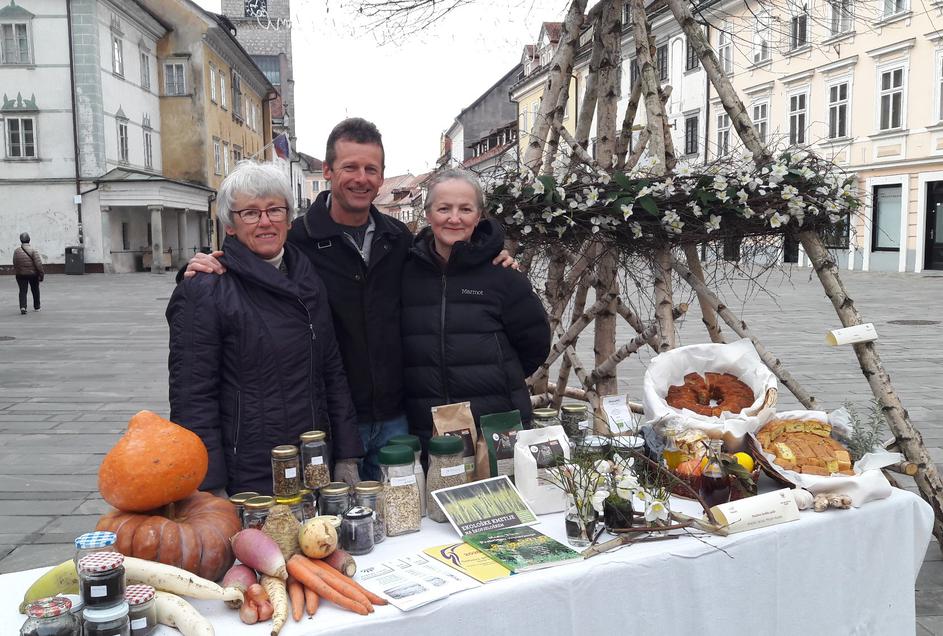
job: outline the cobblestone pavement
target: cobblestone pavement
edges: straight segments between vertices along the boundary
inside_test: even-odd
[[[48,276],[42,286],[43,310],[20,316],[13,277],[0,277],[0,573],[60,562],[72,554],[71,539],[93,527],[99,514],[108,508],[97,495],[96,472],[103,455],[117,439],[132,414],[143,408],[167,415],[167,329],[163,314],[174,284],[171,275],[130,274],[124,275]],[[808,269],[774,270],[758,284],[730,276],[720,294],[826,409],[850,401],[865,410],[871,394],[850,347],[831,348],[824,345],[824,331],[840,326],[828,299]],[[940,324],[896,324],[892,321],[943,321],[943,272],[908,274],[842,272],[845,283],[865,320],[874,322],[881,339],[879,349],[896,388],[936,461],[943,464],[943,426],[936,414],[943,410],[943,332]],[[943,634],[943,555],[933,542],[917,582],[918,634]],[[620,390],[639,400],[642,375],[652,355],[648,352],[620,366]],[[696,302],[691,298],[691,308],[680,328],[682,343],[706,342]],[[577,349],[584,361],[592,361],[592,339],[584,335]],[[789,393],[780,393],[780,409],[799,406]],[[620,343],[634,336],[623,323],[619,328]]]

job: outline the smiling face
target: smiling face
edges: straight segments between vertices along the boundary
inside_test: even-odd
[[[427,218],[432,229],[436,250],[443,258],[447,259],[455,243],[469,240],[481,218],[481,211],[478,204],[477,192],[472,185],[461,179],[450,179],[438,183],[430,194],[432,202],[427,211]]]
[[[331,166],[324,164],[324,177],[331,181],[332,217],[336,206],[342,217],[334,219],[342,223],[346,215],[362,216],[367,214],[383,182],[383,149],[379,145],[371,143],[359,143],[340,138],[334,145],[336,155]]]
[[[270,219],[267,213],[263,213],[257,224],[249,224],[243,221],[239,214],[232,213],[233,227],[226,227],[225,231],[227,235],[233,236],[241,243],[263,259],[270,259],[279,254],[286,240],[290,222],[288,218],[275,222]],[[285,199],[278,195],[255,197],[239,194],[233,197],[231,209],[235,211],[251,208],[264,209],[281,206],[287,206]]]

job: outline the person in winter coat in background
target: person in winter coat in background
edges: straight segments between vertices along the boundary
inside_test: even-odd
[[[354,409],[335,336],[324,285],[308,258],[297,248],[286,243],[293,207],[292,188],[278,166],[243,160],[223,182],[218,193],[218,217],[225,227],[224,255],[220,259],[227,269],[227,276],[199,274],[178,284],[165,311],[170,328],[170,419],[200,435],[209,453],[209,468],[201,490],[273,493],[271,451],[277,445],[298,445],[300,434],[313,429],[327,432],[336,462],[356,462],[363,452]]]
[[[22,315],[27,314],[27,287],[31,290],[34,311],[40,311],[40,293],[39,286],[44,277],[43,263],[40,254],[30,244],[30,235],[24,232],[19,235],[21,246],[15,249],[13,255],[13,265],[15,277],[19,290],[19,307]]]
[[[492,264],[492,260],[503,248],[504,232],[494,219],[483,218],[484,196],[475,176],[465,170],[449,169],[436,174],[429,183],[425,211],[429,225],[416,236],[403,274],[401,326],[407,413],[412,431],[426,444],[432,432],[431,406],[468,401],[477,424],[482,415],[519,409],[525,426],[529,427],[532,409],[525,379],[539,367],[550,351],[551,335],[546,311],[524,274]]]

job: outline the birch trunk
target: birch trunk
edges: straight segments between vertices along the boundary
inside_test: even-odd
[[[657,334],[658,324],[653,322],[633,339],[621,347],[612,355],[595,369],[590,375],[590,379],[597,382],[599,378],[604,377],[614,371],[618,364],[637,351],[653,337]],[[673,314],[676,319],[682,317],[689,307],[683,303],[673,310]]]
[[[616,135],[617,103],[620,96],[621,84],[621,19],[623,0],[604,0],[607,4],[600,17],[600,43],[602,47],[598,72],[598,93],[596,116],[596,161],[601,168],[608,170],[614,166],[614,156],[616,148]]]
[[[568,384],[571,368],[570,360],[565,358],[562,362],[557,376],[556,388],[551,391],[552,395],[551,404],[554,408],[559,408],[564,396],[564,391]],[[574,298],[574,304],[572,312],[573,317],[581,315],[584,311],[589,288],[589,284],[584,280],[577,288]]]
[[[530,137],[523,164],[536,172],[540,166],[547,134],[554,119],[554,112],[558,107],[558,98],[564,85],[568,88],[572,73],[573,63],[586,8],[587,0],[572,0],[563,24],[561,36],[556,50],[550,64],[545,90],[538,115],[531,130]]]
[[[710,338],[713,343],[725,343],[724,339],[717,321],[716,314],[708,299],[704,295],[702,291],[695,289],[702,315],[702,321],[706,328]],[[697,246],[694,244],[685,244],[683,248],[688,268],[695,278],[706,285],[705,278],[700,259],[697,252]]]
[[[933,534],[943,547],[943,481],[923,442],[921,434],[913,424],[895,392],[888,374],[885,369],[874,342],[853,344],[861,369],[874,395],[880,402],[885,417],[896,439],[898,447],[908,461],[917,464],[918,471],[914,478],[922,496],[933,508],[935,518]],[[844,327],[859,325],[862,321],[853,301],[848,295],[839,276],[837,266],[818,233],[813,230],[803,230],[798,236],[824,288],[826,295],[831,301]]]
[[[652,60],[650,45],[650,35],[643,0],[629,0],[633,17],[635,44],[636,42],[636,63],[640,71],[641,91],[646,109],[647,124],[650,134],[649,142],[651,153],[657,162],[656,171],[663,175],[666,168],[665,139],[667,132],[667,123],[659,92],[659,83]]]
[[[637,333],[641,334],[647,328],[638,317],[633,308],[625,304],[620,298],[617,303],[617,312]],[[657,355],[658,351],[658,341],[657,332],[646,341],[649,346]]]
[[[633,83],[616,146],[616,153],[618,160],[616,167],[619,170],[624,170],[626,163],[626,155],[629,149],[633,131],[634,123],[641,97],[641,80],[637,78]]]
[[[613,355],[615,349],[616,333],[616,316],[615,312],[616,300],[619,288],[616,273],[617,264],[614,250],[606,250],[599,260],[597,268],[597,276],[596,295],[602,299],[609,298],[603,309],[597,314],[594,327],[594,343],[595,365],[597,366]],[[610,372],[599,377],[596,381],[596,392],[600,395],[610,395],[618,392],[618,384],[615,367]]]
[[[598,72],[603,56],[603,43],[602,36],[603,12],[598,12],[593,23],[593,41],[583,99],[576,122],[575,141],[584,149],[588,148],[589,133],[592,125],[593,115],[596,108],[598,92]]]

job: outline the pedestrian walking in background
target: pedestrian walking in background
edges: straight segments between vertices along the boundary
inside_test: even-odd
[[[20,236],[21,246],[14,251],[13,258],[13,265],[15,277],[19,288],[19,305],[21,314],[27,314],[27,286],[32,294],[34,311],[40,311],[40,295],[39,284],[44,278],[44,271],[41,257],[37,250],[30,245],[30,235],[24,231]]]

